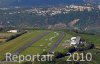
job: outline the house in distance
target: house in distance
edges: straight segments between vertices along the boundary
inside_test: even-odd
[[[13,33],[17,33],[19,31],[17,30],[10,30],[6,32]]]

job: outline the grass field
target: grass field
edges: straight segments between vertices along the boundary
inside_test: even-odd
[[[50,38],[54,37],[56,35],[55,32],[52,32],[50,33],[37,42],[30,47],[21,53],[25,55],[30,54],[35,54],[39,53],[40,54],[45,51],[48,52],[51,46],[56,42],[60,35],[59,31],[58,33],[57,31],[58,35],[50,41]]]
[[[29,47],[20,53],[20,54],[27,55],[31,55],[42,54],[44,52],[49,52],[50,48],[55,44],[61,35],[62,34],[58,31],[49,31],[50,33],[46,35],[42,38],[36,42],[32,44],[33,45]],[[8,42],[4,43],[1,45],[0,46],[0,60],[4,59],[4,56],[6,52],[10,52],[12,53],[18,49],[19,48],[28,43],[32,42],[33,39],[37,37],[43,33],[47,31],[48,30],[35,30],[33,31],[29,31],[28,33],[24,34],[21,36],[15,39]],[[55,50],[55,52],[60,52],[62,53],[64,51],[65,47],[64,45],[68,45],[68,46],[70,45],[69,41],[70,43],[70,38],[74,36],[70,33],[65,32],[65,36],[62,41]],[[100,49],[96,50],[97,49],[93,49],[89,50],[83,51],[83,53],[91,52],[93,56],[93,60],[90,62],[79,62],[82,64],[98,64],[100,63],[99,59],[100,61],[99,55],[100,57]],[[83,34],[79,35],[87,41],[87,42],[92,43],[96,45],[100,46],[100,36],[96,35]],[[12,63],[8,62],[10,63],[1,63],[4,64],[20,64],[18,63]],[[61,58],[65,60],[66,58],[67,57],[63,58]],[[6,36],[10,36],[8,35],[6,34]]]
[[[66,34],[62,41],[59,45],[55,50],[57,52],[63,52],[64,47],[65,49],[64,45],[68,45],[69,47],[70,42],[69,44],[70,38],[73,36],[70,34],[66,33]]]
[[[29,32],[11,41],[5,43],[1,45],[0,46],[0,60],[4,58],[5,53],[9,52],[13,52],[19,48],[20,47],[27,43],[31,42],[33,38],[37,37],[38,36],[45,31],[32,31],[34,32]]]
[[[11,33],[3,32],[5,33],[0,33],[0,36],[3,36],[8,37],[14,34],[17,34],[15,33]]]
[[[14,33],[9,33],[5,32],[3,33],[4,32],[0,33],[0,37],[4,37],[4,39],[0,39],[0,42],[4,42],[6,39],[6,38],[11,37],[9,36],[16,34]]]
[[[0,39],[0,43],[4,42],[6,39]]]
[[[100,44],[100,35],[91,35],[85,34],[81,34],[81,37],[87,41],[87,42],[95,44]]]
[[[85,34],[81,34],[82,38],[83,38],[89,43],[95,44],[96,49],[93,49],[85,51],[83,52],[88,53],[88,52],[92,53],[92,55],[93,57],[91,62],[79,62],[82,64],[86,63],[87,64],[99,64],[100,62],[100,35],[91,35]]]

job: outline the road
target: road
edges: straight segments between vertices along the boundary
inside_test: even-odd
[[[31,46],[33,45],[31,44],[33,44],[42,38],[46,35],[50,33],[49,32],[45,32],[43,33],[37,37],[32,40],[32,42],[26,44],[21,47],[14,52],[13,54],[19,54],[24,50]]]
[[[50,48],[49,53],[53,53],[56,47],[57,49],[58,46],[62,41],[65,36],[65,33],[63,32],[61,32],[61,35],[54,45]]]
[[[12,57],[14,55],[18,55],[19,54],[26,49],[31,46],[33,46],[31,45],[38,41],[45,36],[51,32],[48,31],[46,32],[45,32],[40,35],[32,40],[33,41],[22,46],[12,53]],[[2,60],[5,61],[5,60],[6,59]],[[9,60],[9,59],[8,58],[8,60]],[[0,61],[0,63],[1,63],[1,62]]]

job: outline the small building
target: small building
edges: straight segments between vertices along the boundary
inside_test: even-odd
[[[100,10],[100,5],[98,5],[98,9]]]
[[[83,44],[85,42],[82,42],[80,36],[76,36],[78,37],[73,37],[72,36],[70,45],[72,46],[75,45],[73,46],[77,45],[76,46],[80,44]]]
[[[17,30],[10,30],[6,32],[13,33],[17,33],[19,31]]]

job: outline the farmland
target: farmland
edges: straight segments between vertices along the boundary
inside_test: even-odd
[[[16,33],[11,33],[3,32],[5,33],[1,32],[0,35],[0,42],[4,42],[6,39],[6,38],[10,37],[10,36],[15,34]]]
[[[56,42],[60,35],[58,32],[58,34],[55,38],[54,35],[55,37],[55,33],[53,32],[49,33],[48,35],[44,37],[40,40],[27,49],[21,53],[24,54],[35,54],[39,53],[40,55],[43,51],[47,51],[48,53],[48,51],[52,45]],[[53,36],[54,38],[52,38]]]
[[[55,52],[58,52],[63,53],[66,49],[66,51],[68,50],[70,46],[69,47],[70,43],[70,38],[74,36],[73,35],[74,33],[60,31],[44,30],[33,30],[29,31],[26,33],[10,41],[6,42],[5,42],[2,44],[0,44],[0,59],[1,61],[5,59],[5,55],[7,52],[23,55],[33,55],[40,54],[49,53],[50,51],[51,50]],[[94,43],[97,47],[98,45],[98,49],[96,46],[96,49],[94,49],[83,51],[83,53],[91,52],[94,56],[93,56],[93,62],[87,62],[87,64],[89,63],[93,63],[96,64],[100,62],[98,61],[99,59],[97,55],[94,53],[98,53],[96,54],[100,55],[98,52],[100,52],[99,47],[100,47],[99,43],[100,37],[99,35],[93,35],[85,34],[81,34],[79,35],[89,43]],[[4,63],[1,64],[19,64],[19,63],[11,62],[6,62]],[[66,60],[66,57],[63,58],[57,60],[57,61],[61,61],[61,59],[63,59],[63,62],[65,58]],[[11,34],[3,34],[7,36],[13,35]],[[84,64],[84,62],[79,62],[82,63]],[[94,57],[95,55],[97,58]],[[21,64],[25,64],[23,63],[21,63]],[[40,62],[39,64],[41,64]]]
[[[4,58],[4,54],[8,52],[13,52],[23,45],[32,41],[33,37],[34,38],[43,32],[45,31],[32,31],[34,32],[29,32],[15,39],[4,44],[0,45],[0,53],[1,51],[0,55],[0,59],[3,59]],[[39,34],[36,34],[37,33]],[[32,35],[33,35],[33,36],[32,37]]]
[[[30,46],[26,48],[26,49],[21,51],[20,54],[27,55],[28,54],[32,55],[33,54],[38,54],[36,53],[42,54],[44,52],[48,52],[49,54],[49,51],[55,43],[59,40],[62,35],[61,33],[63,32],[59,31],[53,31],[40,30],[36,30],[32,31],[29,31],[25,34],[24,34],[21,36],[8,42],[4,43],[1,45],[0,46],[0,53],[1,51],[0,56],[0,60],[6,59],[5,58],[4,54],[6,54],[8,52],[14,53],[17,51],[15,50],[19,50],[21,47],[25,47],[23,46],[29,44],[29,43],[34,41],[35,37],[36,38],[45,32],[49,32],[49,33],[34,43]],[[66,39],[66,37],[63,38]],[[55,46],[58,47],[58,46],[59,45]],[[60,41],[59,43],[61,43]]]
[[[8,37],[14,34],[16,33],[11,33],[3,32],[5,33],[1,32],[0,35],[3,36]]]

